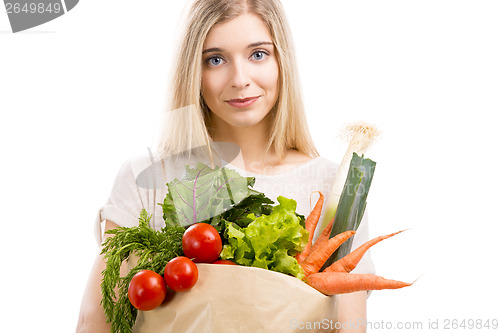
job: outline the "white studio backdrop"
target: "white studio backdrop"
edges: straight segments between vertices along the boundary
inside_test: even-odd
[[[418,279],[412,287],[394,291],[373,291],[368,301],[369,332],[385,331],[432,332],[473,319],[473,326],[459,328],[460,332],[496,331],[485,327],[486,320],[499,320],[497,273],[499,218],[496,212],[499,183],[497,114],[500,110],[500,3],[496,1],[325,1],[283,1],[294,34],[309,124],[321,155],[339,162],[346,146],[337,137],[342,126],[357,120],[375,123],[384,133],[367,155],[378,163],[368,202],[371,237],[406,229],[411,229],[374,247],[371,252],[379,276],[407,281]],[[52,332],[73,332],[87,276],[98,249],[92,233],[97,210],[106,200],[119,167],[127,159],[150,146],[166,103],[166,92],[179,21],[185,2],[86,1],[82,1],[64,16],[30,30],[12,34],[6,14],[0,12],[0,108],[2,252],[2,322],[14,332],[32,332],[47,328]]]

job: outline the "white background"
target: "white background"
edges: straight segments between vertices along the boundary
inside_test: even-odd
[[[438,321],[441,329],[447,320],[480,319],[500,319],[498,301],[499,218],[497,212],[499,178],[497,114],[500,109],[500,3],[496,1],[423,0],[413,1],[304,1],[283,0],[296,42],[300,72],[310,126],[321,155],[340,162],[345,146],[336,136],[345,124],[360,120],[376,124],[384,133],[368,155],[378,163],[368,202],[372,237],[407,228],[411,229],[372,248],[372,256],[380,276],[408,281],[419,278],[413,286],[402,290],[373,292],[368,301],[368,320],[377,332],[387,331],[388,325],[421,323],[421,329],[405,329],[414,332],[431,332],[429,321]],[[63,17],[24,32],[12,34],[6,14],[0,12],[0,48],[1,242],[1,316],[3,325],[14,325],[16,332],[69,332],[74,330],[86,279],[98,248],[93,236],[93,224],[99,207],[105,202],[118,168],[129,157],[150,147],[163,109],[179,15],[185,3],[170,1],[84,1]],[[493,331],[477,328],[462,332]]]

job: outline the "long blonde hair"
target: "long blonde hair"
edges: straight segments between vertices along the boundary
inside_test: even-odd
[[[279,93],[277,102],[271,111],[274,115],[266,151],[273,150],[281,160],[288,149],[293,149],[315,158],[318,154],[311,138],[305,116],[295,57],[295,53],[290,31],[283,8],[279,0],[194,0],[189,11],[181,42],[178,48],[172,81],[168,117],[164,124],[158,147],[159,153],[163,156],[174,155],[185,152],[189,152],[198,147],[208,147],[209,151],[212,144],[212,137],[210,131],[210,112],[201,95],[202,61],[203,44],[211,28],[216,24],[228,21],[246,13],[256,13],[269,28],[276,51],[279,68]]]

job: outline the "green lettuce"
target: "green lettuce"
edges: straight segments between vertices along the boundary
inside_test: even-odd
[[[256,217],[253,213],[246,216],[252,221],[245,227],[241,227],[233,223],[227,223],[224,235],[227,241],[222,250],[221,258],[232,260],[241,265],[263,268],[295,276],[300,279],[304,279],[304,273],[294,256],[303,250],[308,240],[308,233],[304,227],[304,217],[295,213],[297,201],[281,196],[277,198],[279,205],[275,206],[269,214]]]

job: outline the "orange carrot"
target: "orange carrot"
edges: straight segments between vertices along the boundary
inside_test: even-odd
[[[309,237],[308,242],[302,252],[297,254],[296,258],[299,264],[310,254],[312,241],[316,227],[319,221],[324,201],[324,195],[320,191],[316,191],[320,196],[315,206],[307,218],[305,222],[305,228],[309,233]]]
[[[338,247],[349,238],[355,234],[355,231],[349,230],[335,236],[335,237],[328,239],[324,245],[318,248],[313,252],[301,263],[301,267],[302,267],[306,276],[318,272],[325,262]]]
[[[389,238],[405,230],[403,230],[388,235],[380,236],[369,241],[365,243],[359,247],[355,250],[335,262],[325,269],[323,272],[339,272],[348,273],[352,271],[357,265],[359,263],[363,256],[370,247],[385,239]]]
[[[305,222],[305,227],[306,229],[309,233],[309,242],[311,242],[314,232],[320,218],[321,213],[324,202],[324,196],[320,191],[316,191],[312,193],[319,193],[319,198],[315,206],[311,212],[310,213]]]
[[[348,293],[357,291],[370,290],[393,289],[397,289],[409,286],[413,284],[399,281],[386,279],[372,274],[355,274],[332,272],[329,273],[321,272],[309,275],[306,279],[306,282],[311,286],[324,294],[329,295]]]
[[[323,246],[322,244],[327,241],[330,237],[331,230],[333,225],[334,219],[332,219],[327,226],[326,226],[318,237],[316,241],[312,246],[311,248],[311,252],[313,252],[319,247]]]

